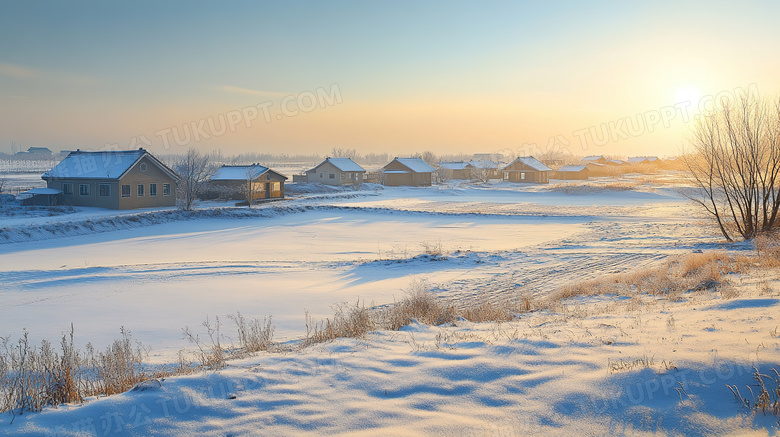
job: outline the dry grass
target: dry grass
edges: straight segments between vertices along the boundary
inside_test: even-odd
[[[307,335],[302,346],[306,346],[343,337],[359,338],[376,329],[397,330],[415,321],[435,326],[454,322],[460,318],[475,322],[501,322],[511,320],[518,313],[530,311],[531,303],[525,298],[518,304],[499,304],[486,301],[460,309],[446,304],[428,291],[428,284],[424,281],[413,281],[406,291],[406,298],[386,308],[372,310],[358,303],[350,306],[345,303],[334,306],[334,316],[315,323],[307,313]]]
[[[633,296],[638,293],[664,296],[672,300],[679,300],[682,293],[692,291],[719,290],[725,292],[728,288],[724,277],[729,274],[745,272],[753,263],[750,257],[735,257],[723,252],[713,251],[704,253],[694,253],[671,258],[660,266],[629,273],[613,275],[601,278],[570,284],[562,287],[552,294],[550,301],[555,302],[575,296],[610,294]]]
[[[344,302],[333,306],[334,312],[334,316],[319,322],[314,322],[308,312],[306,315],[306,323],[307,335],[302,345],[305,346],[344,337],[363,337],[367,333],[375,329],[375,322],[372,317],[370,311],[358,302],[353,307]]]
[[[751,397],[743,396],[739,389],[736,385],[730,385],[726,384],[738,402],[747,408],[757,412],[761,411],[765,416],[768,412],[775,415],[780,416],[780,372],[774,368],[770,368],[770,374],[763,374],[754,366],[753,380],[757,383],[751,387],[750,385],[746,386],[747,390]],[[752,387],[756,388],[755,392]]]
[[[634,181],[614,181],[616,182],[600,183],[561,183],[550,186],[548,190],[562,192],[568,194],[581,194],[598,193],[606,191],[624,191],[633,190],[642,184]]]
[[[8,337],[0,339],[0,412],[22,413],[26,411],[39,411],[49,405],[56,406],[64,403],[81,402],[85,397],[108,395],[126,391],[138,383],[154,377],[165,376],[167,372],[149,374],[142,368],[143,349],[141,345],[133,342],[129,332],[121,329],[121,338],[116,340],[102,352],[96,351],[89,343],[84,354],[74,347],[74,333],[72,325],[70,332],[62,337],[58,352],[49,341],[43,340],[39,347],[30,343],[28,333],[24,332],[21,338],[13,343]]]

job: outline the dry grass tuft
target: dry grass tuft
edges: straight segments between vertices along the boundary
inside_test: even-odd
[[[45,339],[39,346],[31,345],[27,331],[14,343],[7,337],[0,339],[0,412],[11,412],[15,417],[17,410],[21,415],[25,411],[40,411],[46,406],[56,406],[64,403],[81,402],[87,397],[113,394],[129,390],[139,383],[155,376],[166,376],[166,372],[147,374],[141,365],[144,354],[142,346],[133,342],[129,332],[121,330],[121,338],[116,340],[102,352],[96,351],[89,343],[84,354],[74,347],[74,330],[72,325],[70,332],[62,336],[59,352]]]
[[[552,294],[550,301],[555,302],[575,296],[610,294],[633,296],[638,293],[646,293],[652,295],[664,296],[671,300],[679,300],[682,293],[692,291],[720,290],[733,291],[726,286],[725,275],[744,272],[752,265],[750,257],[734,257],[724,252],[714,252],[694,253],[672,258],[658,267],[570,284],[562,287]]]
[[[375,329],[375,322],[372,318],[370,311],[358,301],[354,306],[350,306],[345,302],[333,306],[335,313],[333,317],[320,322],[313,322],[310,315],[306,314],[306,321],[307,334],[303,344],[304,346],[344,337],[363,337],[369,332]]]

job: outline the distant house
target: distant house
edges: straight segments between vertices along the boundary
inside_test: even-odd
[[[584,180],[588,179],[589,173],[587,166],[583,165],[570,165],[560,167],[557,171],[552,173],[552,178],[556,179],[565,180]]]
[[[625,164],[625,162],[621,160],[609,160],[606,164],[606,165],[611,166],[620,166]]]
[[[473,172],[477,179],[487,180],[490,179],[501,179],[500,168],[498,161],[486,160],[473,160],[468,163],[473,167]]]
[[[438,173],[445,174],[451,179],[460,179],[469,180],[474,177],[474,171],[475,167],[469,162],[438,162]]]
[[[587,156],[582,159],[583,164],[591,163],[606,164],[609,160],[605,157],[601,155],[596,155],[598,156]]]
[[[661,161],[655,156],[642,156],[640,157],[630,157],[626,160],[628,164],[657,164]]]
[[[383,185],[392,186],[431,186],[432,182],[432,174],[437,170],[419,158],[397,158],[397,157],[381,169],[380,180]]]
[[[610,169],[608,164],[602,164],[593,162],[589,162],[586,166],[589,172],[589,176],[594,177],[602,177],[610,175]]]
[[[17,152],[15,156],[25,156],[43,158],[48,158],[52,156],[53,152],[49,148],[45,147],[31,147],[25,152]]]
[[[143,148],[131,151],[89,152],[79,150],[72,152],[51,170],[42,175],[48,187],[62,191],[62,203],[67,205],[99,207],[111,209],[127,209],[172,206],[176,206],[176,183],[179,179],[178,175]]]
[[[22,205],[27,206],[56,206],[62,204],[62,191],[57,189],[49,188],[35,188],[20,194],[16,198],[21,200]]]
[[[514,182],[539,183],[548,183],[552,169],[531,156],[519,157],[514,161],[502,169],[503,175],[503,180]]]
[[[306,172],[306,181],[311,183],[315,182],[330,185],[357,185],[362,184],[366,170],[349,158],[331,158],[329,157],[315,167]]]
[[[210,196],[234,199],[248,200],[250,196],[253,201],[265,199],[284,198],[284,183],[288,178],[260,164],[252,164],[250,165],[224,165],[217,170],[209,177],[206,191]]]

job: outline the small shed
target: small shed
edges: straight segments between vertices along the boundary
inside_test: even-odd
[[[432,186],[432,174],[437,170],[428,164],[420,158],[396,158],[381,169],[380,179],[382,184],[388,186]]]
[[[552,169],[547,166],[532,156],[520,157],[502,169],[503,173],[503,180],[513,182],[536,183],[548,183]]]
[[[49,188],[36,188],[20,194],[16,197],[20,199],[23,206],[57,206],[62,204],[62,191],[57,189]]]
[[[557,171],[553,173],[552,177],[555,179],[566,180],[584,180],[588,179],[589,173],[589,169],[586,167],[588,166],[580,165],[561,166]]]

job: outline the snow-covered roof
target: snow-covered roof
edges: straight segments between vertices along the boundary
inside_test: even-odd
[[[513,163],[518,161],[533,169],[537,171],[551,171],[553,170],[535,158],[531,156],[527,156],[525,157],[518,157]],[[512,166],[512,163],[508,164]]]
[[[438,163],[439,169],[458,170],[462,170],[467,168],[470,164],[471,163],[465,162],[440,162]]]
[[[624,162],[620,160],[610,160],[609,159],[608,164],[615,164],[620,165],[624,164]]]
[[[587,156],[582,159],[582,161],[594,161],[602,159],[605,159],[603,155],[600,155],[596,156]]]
[[[119,179],[146,155],[162,170],[175,179],[179,179],[177,175],[144,149],[128,151],[82,151],[78,150],[70,153],[58,164],[52,169],[42,175],[42,179],[55,178],[103,179]]]
[[[420,158],[394,158],[399,162],[408,168],[412,171],[418,173],[434,172],[437,170],[428,164]]]
[[[325,163],[328,162],[341,171],[346,172],[365,172],[366,170],[349,158],[329,158],[324,161],[306,172],[312,172]]]
[[[475,167],[485,169],[494,169],[498,168],[499,164],[496,162],[488,160],[473,160],[468,163]]]
[[[579,165],[569,165],[567,166],[563,166],[558,169],[559,172],[579,172],[587,168],[585,167],[587,166]]]
[[[648,162],[654,162],[658,160],[658,158],[654,156],[647,156],[643,157],[629,157],[626,162],[633,163],[639,163],[647,161]]]
[[[61,190],[50,188],[35,188],[20,194],[43,195],[50,195],[61,194],[62,192]]]
[[[405,170],[386,170],[382,172],[386,174],[408,174],[412,172]]]
[[[209,177],[210,180],[215,181],[245,181],[249,178],[253,181],[271,169],[258,164],[253,164],[251,165],[224,165],[215,171],[215,173]]]

